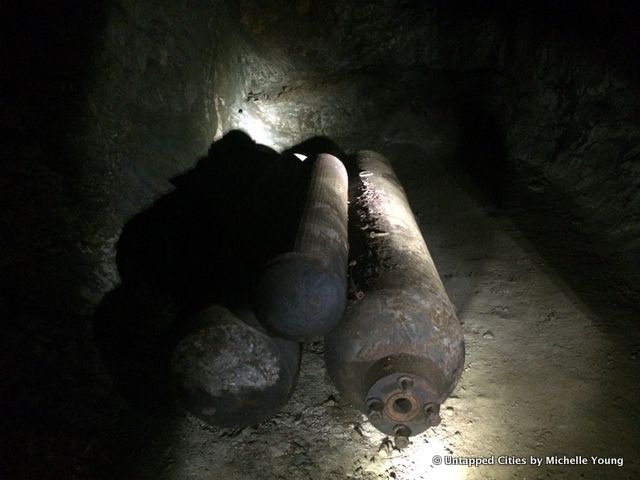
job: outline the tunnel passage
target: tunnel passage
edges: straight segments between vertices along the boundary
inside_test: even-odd
[[[433,253],[471,343],[471,356],[493,374],[479,399],[451,400],[456,411],[487,412],[477,405],[514,398],[525,400],[533,387],[518,380],[536,377],[542,355],[554,360],[544,381],[556,386],[557,408],[546,421],[524,403],[522,416],[506,403],[525,454],[541,439],[567,451],[572,425],[584,427],[584,441],[610,438],[606,422],[618,427],[624,445],[626,427],[617,412],[636,412],[627,397],[638,389],[630,380],[638,353],[634,326],[640,257],[639,213],[637,16],[629,2],[537,2],[523,7],[512,2],[318,1],[123,2],[114,0],[93,5],[68,1],[66,7],[27,5],[6,13],[12,27],[3,30],[2,134],[0,241],[0,307],[5,323],[2,364],[11,394],[2,399],[11,454],[1,468],[14,477],[64,475],[71,470],[87,476],[113,468],[114,457],[145,465],[139,477],[167,470],[166,476],[184,476],[205,434],[191,423],[179,427],[195,436],[174,449],[186,454],[167,466],[161,460],[177,435],[173,426],[148,427],[120,396],[97,345],[92,313],[120,280],[116,265],[116,246],[124,225],[162,196],[179,189],[168,180],[192,169],[214,141],[236,127],[268,147],[283,150],[315,135],[329,136],[345,149],[378,148],[392,160]],[[301,381],[307,400],[296,396],[283,427],[293,432],[297,415],[305,430],[334,438],[352,438],[344,429],[363,420],[348,416],[320,373],[322,346],[311,341]],[[231,473],[250,476],[253,457],[269,458],[276,473],[304,477],[310,464],[327,476],[365,475],[368,467],[340,458],[319,466],[322,453],[301,434],[268,451],[242,445],[242,453],[229,453],[231,442],[212,440]],[[448,441],[473,435],[473,427],[446,419],[453,427]],[[494,367],[508,353],[536,367]],[[532,275],[527,296],[536,308],[518,304],[518,286]],[[150,458],[142,460],[131,452],[144,451],[153,437]],[[477,435],[499,445],[498,430]],[[516,238],[520,251],[504,237],[504,231]],[[481,343],[500,339],[502,327],[510,342]],[[483,352],[491,352],[493,361],[481,364]],[[592,356],[581,353],[580,342],[588,344]],[[538,268],[558,276],[535,277]],[[50,453],[33,462],[33,451]],[[387,465],[370,475],[385,475]],[[469,413],[473,425],[485,424]],[[474,366],[464,373],[474,379]],[[602,414],[602,404],[614,406]]]

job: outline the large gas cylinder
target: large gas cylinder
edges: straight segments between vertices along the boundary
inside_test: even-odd
[[[170,366],[171,384],[180,404],[196,416],[209,423],[222,427],[240,428],[257,424],[276,414],[288,400],[297,380],[300,357],[300,346],[294,342],[272,337],[261,331],[250,310],[236,311],[237,315],[219,305],[212,305],[195,315],[173,353]]]
[[[349,217],[351,279],[363,295],[349,303],[342,321],[337,328],[325,337],[325,357],[329,373],[337,388],[348,401],[366,414],[373,425],[384,433],[395,436],[400,447],[407,443],[409,436],[418,434],[440,422],[439,407],[452,392],[462,373],[464,361],[464,342],[456,312],[446,293],[402,187],[388,160],[376,152],[362,151],[357,153],[350,164]]]
[[[348,182],[346,170],[342,162],[332,155],[324,153],[315,157],[304,210],[298,227],[293,251],[277,256],[268,263],[261,277],[256,294],[256,316],[267,328],[287,338],[302,340],[310,337],[324,335],[334,328],[341,318],[346,304],[348,245],[347,218],[347,198]]]

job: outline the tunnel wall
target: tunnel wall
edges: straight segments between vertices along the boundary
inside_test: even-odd
[[[512,56],[519,59],[508,65],[515,87],[510,97],[513,101],[501,109],[500,117],[508,159],[516,168],[528,191],[533,197],[551,199],[563,204],[572,215],[579,231],[593,242],[593,249],[619,266],[633,284],[639,279],[640,251],[640,80],[638,65],[631,52],[639,39],[624,37],[629,31],[624,18],[607,19],[606,8],[602,20],[605,30],[591,24],[595,19],[576,19],[584,30],[571,36],[559,29],[553,29],[545,35],[523,28],[510,38]]]
[[[548,216],[539,226],[521,225],[534,243],[539,232],[556,241],[556,251],[568,242],[574,244],[574,250],[606,258],[617,279],[633,286],[640,278],[637,267],[640,263],[640,175],[640,69],[633,50],[640,40],[636,26],[638,15],[628,2],[615,1],[605,6],[589,2],[573,5],[544,2],[534,5],[512,5],[496,2],[474,16],[464,15],[458,21],[455,9],[441,11],[451,19],[439,25],[441,39],[446,39],[439,50],[438,65],[446,69],[471,73],[469,66],[483,73],[474,84],[466,80],[456,87],[454,104],[458,105],[459,144],[467,148],[463,162],[472,175],[491,191],[490,196],[508,209],[511,203],[525,210],[538,210],[538,216]],[[472,41],[467,50],[456,44],[452,35]],[[540,222],[540,218],[525,215],[526,222]],[[603,268],[589,274],[607,276]]]
[[[98,57],[96,69],[101,75],[87,95],[92,127],[81,141],[82,147],[88,149],[89,163],[100,167],[87,169],[83,183],[88,192],[96,189],[105,195],[95,215],[103,227],[96,230],[95,245],[99,257],[106,244],[116,240],[122,223],[171,188],[168,179],[193,166],[200,157],[206,154],[216,128],[217,120],[211,94],[214,88],[214,67],[216,48],[213,33],[214,6],[209,2],[129,2],[120,8],[115,8],[103,35],[104,49]],[[106,279],[112,264],[108,258],[99,259]],[[98,275],[103,275],[98,266]]]
[[[119,280],[115,267],[115,245],[125,222],[172,188],[169,179],[193,166],[207,151],[218,124],[212,97],[216,48],[214,33],[215,4],[211,2],[135,1],[89,2],[71,0],[67,2],[26,2],[5,14],[9,24],[3,31],[3,82],[0,127],[2,134],[0,172],[0,315],[3,325],[0,341],[0,361],[7,393],[0,401],[7,418],[1,433],[7,452],[0,466],[2,478],[114,478],[103,469],[113,461],[96,453],[111,448],[117,459],[149,442],[142,438],[137,448],[135,435],[123,435],[123,405],[96,347],[89,315],[105,293]]]
[[[538,6],[511,10],[502,6],[487,20],[495,26],[480,31],[492,32],[494,58],[486,57],[484,67],[492,72],[485,81],[465,91],[463,97],[473,98],[471,119],[494,122],[495,145],[487,150],[492,155],[503,155],[504,166],[494,158],[479,158],[481,163],[472,168],[480,179],[502,174],[503,185],[488,184],[505,195],[505,207],[511,202],[529,202],[528,209],[547,205],[548,225],[537,228],[554,233],[552,223],[565,223],[555,234],[558,249],[567,240],[585,245],[584,252],[609,259],[619,279],[637,285],[640,260],[640,149],[640,70],[632,52],[639,39],[633,19],[638,15],[624,2],[613,2],[606,6],[595,6],[587,2],[575,8],[543,2]],[[471,31],[461,37],[472,39],[479,38]],[[573,240],[566,238],[565,232],[572,232]]]
[[[68,2],[66,7],[24,8],[16,14],[18,25],[7,35],[15,57],[12,84],[7,96],[12,106],[2,123],[12,141],[4,153],[9,160],[2,165],[2,196],[14,209],[3,214],[3,222],[5,258],[2,283],[8,293],[6,302],[30,310],[86,313],[118,279],[113,266],[114,246],[123,222],[170,188],[168,178],[191,167],[206,152],[217,126],[213,102],[215,46],[213,32],[214,6],[209,2],[119,2],[89,6],[80,2]],[[32,21],[43,27],[25,33]]]

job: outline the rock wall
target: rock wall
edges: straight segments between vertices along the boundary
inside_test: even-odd
[[[32,310],[87,313],[118,278],[113,266],[114,246],[123,222],[170,188],[169,178],[191,167],[206,152],[218,124],[213,103],[215,47],[213,29],[214,6],[209,2],[122,2],[94,8],[83,2],[71,2],[64,8],[51,6],[18,12],[18,25],[8,33],[16,63],[7,97],[12,112],[3,118],[3,129],[12,142],[5,147],[2,180],[3,204],[14,206],[2,216],[4,263],[1,283],[7,293],[6,303]],[[27,33],[30,20],[42,26]]]
[[[6,456],[0,464],[2,478],[108,478],[100,466],[113,462],[104,452],[112,448],[124,456],[133,438],[122,439],[123,408],[95,346],[89,313],[118,279],[114,261],[116,240],[125,221],[172,187],[167,179],[190,168],[207,151],[218,124],[212,99],[216,47],[213,32],[214,5],[209,2],[79,2],[26,2],[13,10],[4,8],[3,55],[0,169],[0,316],[3,326],[0,338],[0,360],[5,386],[0,406],[7,416],[0,433]]]
[[[640,174],[640,70],[633,54],[633,45],[637,45],[638,36],[626,22],[633,17],[632,12],[626,12],[628,17],[606,18],[610,10],[604,9],[602,18],[565,18],[552,27],[539,31],[523,27],[509,35],[511,53],[505,61],[514,86],[513,102],[503,108],[500,120],[504,134],[504,142],[509,161],[526,177],[527,188],[537,200],[554,199],[571,213],[579,231],[595,245],[593,249],[619,266],[630,281],[637,284],[640,261]],[[577,24],[570,28],[570,20]]]

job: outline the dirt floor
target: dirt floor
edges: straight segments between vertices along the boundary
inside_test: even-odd
[[[305,344],[299,382],[290,402],[276,417],[260,425],[239,431],[217,429],[186,416],[170,424],[151,420],[140,428],[149,432],[143,451],[133,451],[125,462],[130,478],[179,479],[331,479],[492,479],[599,478],[636,479],[640,473],[640,439],[636,434],[640,417],[638,370],[639,334],[633,323],[638,316],[608,294],[616,287],[595,276],[570,285],[563,274],[584,262],[568,233],[559,231],[551,243],[560,246],[552,253],[533,245],[517,225],[551,221],[526,201],[509,213],[495,208],[470,186],[442,167],[443,155],[435,145],[418,147],[407,143],[389,143],[373,147],[393,160],[463,327],[467,352],[465,372],[453,395],[443,406],[442,424],[412,439],[411,445],[403,451],[394,450],[392,442],[369,425],[364,416],[344,404],[328,379],[323,361],[323,340]],[[477,457],[496,464],[483,466],[435,465],[440,458],[445,464],[452,458],[462,461]],[[571,461],[585,464],[560,464]]]

